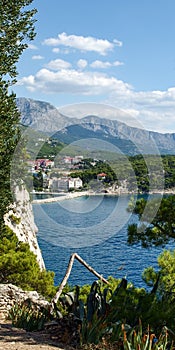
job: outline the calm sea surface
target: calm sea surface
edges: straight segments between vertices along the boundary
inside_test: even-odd
[[[145,286],[141,276],[144,269],[151,265],[157,268],[157,257],[163,249],[159,248],[144,249],[139,245],[129,246],[127,243],[127,226],[131,223],[137,222],[137,217],[128,213],[126,210],[130,196],[91,196],[51,203],[37,204],[33,204],[33,208],[36,224],[38,228],[38,240],[45,263],[46,268],[55,272],[55,284],[58,285],[64,276],[70,256],[74,252],[78,253],[85,261],[106,278],[111,275],[116,278],[120,278],[126,276],[129,281],[133,282],[136,287]],[[69,280],[70,285],[91,283],[97,278],[78,262],[75,261]],[[166,248],[174,248],[172,241]]]

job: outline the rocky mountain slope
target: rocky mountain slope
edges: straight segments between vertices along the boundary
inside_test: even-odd
[[[37,130],[56,136],[57,138],[66,143],[70,143],[76,140],[84,138],[85,139],[95,138],[106,141],[118,147],[123,152],[130,155],[139,153],[156,154],[160,153],[163,154],[175,154],[175,133],[169,133],[163,134],[156,132],[140,129],[135,127],[131,127],[119,121],[102,118],[95,116],[87,116],[81,119],[67,117],[60,113],[59,110],[48,103],[24,98],[17,98],[17,106],[21,114],[21,123],[26,126],[30,126]]]
[[[57,109],[50,104],[42,101],[38,101],[30,99],[22,98],[17,98],[16,103],[21,115],[21,123],[25,126],[30,126],[36,130],[46,132],[52,133],[56,131],[61,130],[66,126],[71,124],[71,122],[70,118],[66,118],[66,117],[59,113],[58,109]]]

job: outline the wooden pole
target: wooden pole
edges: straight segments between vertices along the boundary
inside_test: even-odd
[[[75,254],[75,258],[83,265],[91,272],[101,280],[105,283],[108,284],[110,283],[103,277],[103,276],[98,273],[89,265],[76,253],[73,254]]]
[[[52,300],[51,303],[53,309],[54,305],[55,304],[57,303],[64,288],[67,282],[71,272],[73,266],[74,260],[75,259],[76,259],[83,265],[91,272],[101,280],[108,285],[109,283],[103,276],[98,273],[88,264],[76,253],[73,253],[70,258],[69,261],[69,263],[64,277],[62,281],[56,294]]]

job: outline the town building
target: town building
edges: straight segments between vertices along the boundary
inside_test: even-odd
[[[97,180],[105,180],[107,174],[105,173],[101,173],[97,174]]]
[[[81,179],[79,178],[64,177],[60,178],[54,178],[50,179],[49,185],[49,189],[54,192],[67,192],[70,190],[75,190],[81,188],[83,185],[83,183]]]

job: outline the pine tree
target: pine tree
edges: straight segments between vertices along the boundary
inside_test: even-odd
[[[18,124],[19,122],[19,114],[16,105],[16,97],[14,93],[9,91],[12,89],[12,85],[16,83],[18,74],[16,65],[21,55],[28,45],[29,41],[34,39],[35,35],[34,26],[35,21],[34,19],[35,9],[27,10],[26,7],[31,4],[34,0],[0,0],[0,222],[2,225],[4,213],[7,211],[8,205],[13,201],[10,186],[10,174],[12,161],[14,152],[20,138],[20,132]]]
[[[16,83],[18,74],[16,65],[22,53],[27,47],[29,41],[34,39],[35,35],[34,26],[35,21],[34,16],[37,10],[33,9],[26,10],[26,7],[32,4],[33,0],[0,0],[0,283],[13,283],[25,289],[36,289],[41,293],[47,296],[52,295],[54,290],[53,281],[54,273],[45,270],[41,271],[37,262],[36,257],[30,250],[28,245],[23,243],[18,242],[16,235],[4,224],[3,218],[13,200],[11,189],[11,165],[16,147],[23,144],[20,137],[19,120],[19,113],[16,106],[16,98],[15,93],[11,92],[12,86]],[[22,146],[18,148],[18,154],[23,151]],[[17,178],[18,167],[15,174]]]

